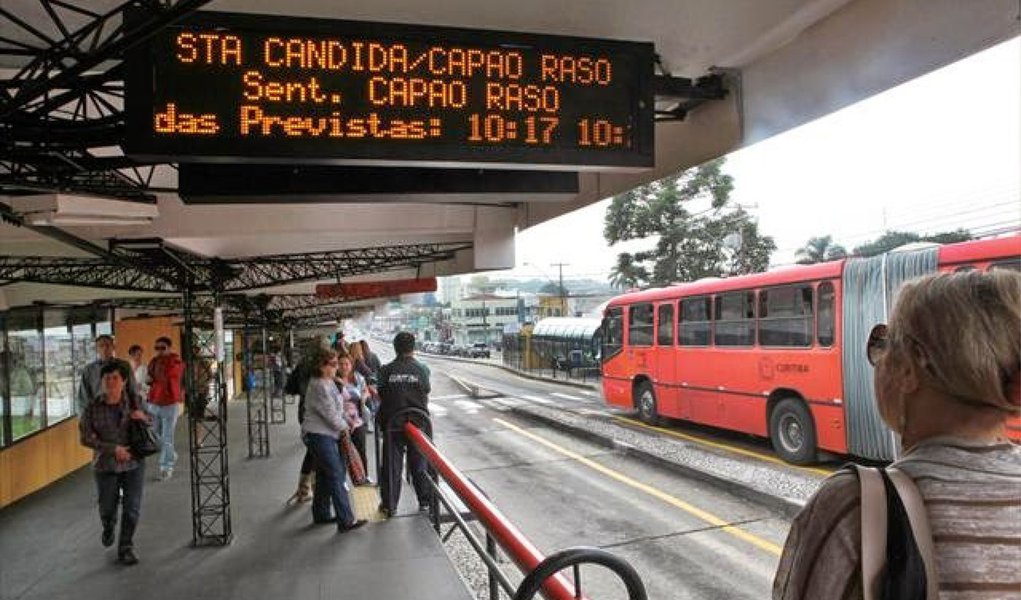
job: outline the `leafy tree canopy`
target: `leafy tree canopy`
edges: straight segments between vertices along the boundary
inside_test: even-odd
[[[804,247],[800,249],[796,252],[797,264],[813,264],[826,261],[835,260],[846,257],[848,253],[844,247],[838,244],[833,243],[832,235],[810,238]]]
[[[725,159],[719,158],[679,174],[653,182],[616,196],[607,211],[604,224],[604,236],[611,246],[623,241],[655,237],[656,244],[653,250],[619,254],[617,263],[611,272],[610,282],[616,287],[624,288],[648,285],[662,286],[681,281],[690,281],[705,277],[743,274],[765,270],[776,245],[772,238],[759,234],[757,221],[742,208],[727,205],[734,186],[733,178],[722,171]],[[701,206],[708,203],[708,208],[693,213],[689,208],[693,204]]]
[[[931,242],[943,244],[967,241],[973,239],[971,233],[963,229],[923,236],[912,232],[888,231],[875,240],[855,247],[853,254],[857,256],[867,257],[881,254],[903,245],[916,242]]]

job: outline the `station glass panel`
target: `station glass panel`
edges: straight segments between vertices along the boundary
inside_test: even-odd
[[[38,326],[38,309],[9,312],[7,324],[9,356],[10,415],[12,427],[12,441],[39,430],[43,427],[42,405],[45,385],[44,360],[44,346],[42,333]]]
[[[634,346],[651,346],[653,341],[654,320],[653,315],[653,306],[650,304],[638,304],[630,307],[629,312],[629,325],[628,344]]]
[[[755,292],[737,292],[717,296],[715,305],[716,319],[714,341],[717,346],[752,346],[755,342]]]
[[[80,383],[82,373],[85,367],[96,358],[95,345],[92,333],[92,323],[80,323],[72,325],[71,329],[72,337],[72,365],[73,371],[72,375],[74,385],[72,397],[77,398],[77,387]],[[74,403],[76,411],[78,408],[76,403]]]
[[[710,337],[711,300],[708,296],[682,300],[681,305],[679,324],[679,343],[683,346],[708,346]]]
[[[44,313],[44,342],[45,354],[46,424],[53,424],[74,415],[74,405],[75,389],[73,355],[73,341],[72,334],[67,324],[67,316],[64,310],[46,309]]]
[[[759,296],[759,343],[764,346],[801,347],[812,346],[813,314],[813,288],[809,285],[772,288],[760,291]]]
[[[0,313],[0,448],[10,443],[7,432],[9,429],[9,424],[7,420],[10,413],[9,409],[10,401],[8,391],[9,378],[8,374],[10,366],[8,362],[9,353],[7,352],[6,329],[6,316]]]

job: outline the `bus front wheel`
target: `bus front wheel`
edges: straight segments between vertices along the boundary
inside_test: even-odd
[[[640,419],[649,424],[654,424],[658,423],[658,413],[656,400],[654,391],[651,384],[647,381],[643,381],[634,387],[634,405]]]
[[[816,461],[816,433],[813,419],[804,402],[797,398],[784,398],[776,405],[770,416],[770,439],[777,454],[786,461],[795,464],[807,464]]]

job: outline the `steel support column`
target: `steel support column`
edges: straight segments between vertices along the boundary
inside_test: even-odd
[[[286,410],[282,394],[278,396],[275,373],[271,367],[269,358],[270,356],[269,352],[270,348],[267,339],[268,330],[264,327],[262,331],[263,338],[262,342],[263,360],[264,399],[268,402],[270,421],[273,424],[281,424],[286,423]],[[280,367],[282,370],[282,363]]]
[[[268,422],[268,409],[265,395],[260,401],[253,392],[253,378],[249,378],[249,374],[254,374],[251,339],[254,329],[249,327],[248,318],[246,313],[244,332],[244,345],[246,399],[249,458],[265,458],[270,456]]]
[[[185,375],[186,402],[188,409],[188,431],[190,463],[193,546],[223,546],[233,541],[230,509],[229,468],[226,424],[227,420],[226,391],[222,362],[216,362],[216,354],[212,350],[214,333],[196,330],[194,320],[195,299],[191,289],[184,290],[184,329],[182,353],[186,366]]]

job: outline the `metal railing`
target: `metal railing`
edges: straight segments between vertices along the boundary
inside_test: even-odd
[[[429,480],[432,490],[430,516],[434,528],[444,541],[459,529],[485,564],[488,572],[489,600],[499,600],[501,591],[514,600],[531,600],[539,593],[549,600],[580,600],[584,598],[581,577],[581,566],[585,564],[599,565],[615,573],[625,585],[629,600],[647,600],[647,594],[640,576],[631,565],[621,558],[603,549],[591,547],[572,547],[545,557],[479,488],[444,456],[431,441],[431,423],[428,413],[419,409],[409,408],[395,413],[384,427],[377,421],[376,453],[379,482],[384,476],[380,459],[384,437],[391,441],[395,435],[403,435],[425,459],[430,468]],[[497,545],[516,564],[525,577],[516,589],[498,564]],[[484,542],[468,524],[469,519],[478,521],[485,530]],[[451,529],[443,536],[442,523],[451,523]],[[560,572],[570,568],[574,577],[569,579]],[[440,480],[446,483],[454,495],[443,489]],[[458,507],[459,501],[467,510],[467,514]],[[446,510],[446,515],[441,514],[441,507]]]

